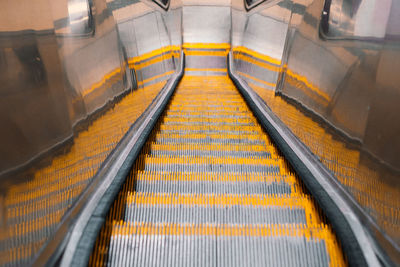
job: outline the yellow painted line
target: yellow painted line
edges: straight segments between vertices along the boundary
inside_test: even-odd
[[[200,130],[204,130],[225,131],[245,131],[249,132],[262,133],[262,129],[259,125],[253,126],[249,126],[217,125],[166,125],[164,124],[160,126],[160,130],[194,130],[192,131]]]
[[[256,141],[266,141],[264,142],[270,141],[268,137],[262,133],[257,132],[245,134],[245,133],[239,134],[241,135],[236,134],[222,133],[210,133],[206,134],[200,133],[193,133],[190,132],[186,133],[156,133],[156,137],[158,138],[179,139],[183,138],[194,139],[204,139],[208,138],[217,139],[223,139],[221,140],[230,139],[239,140],[244,139]]]
[[[183,101],[172,101],[174,102],[169,105],[173,108],[171,111],[176,111],[176,108],[181,108],[192,105],[207,107],[208,105],[229,106],[235,108],[244,108],[246,107],[245,103],[239,102],[234,100],[232,101],[211,101],[207,101],[207,99],[199,99],[199,101],[189,101],[191,100]],[[190,97],[197,98],[198,95],[190,94],[187,95],[187,97]],[[221,98],[225,96],[218,94],[217,94],[213,94],[213,97],[219,97]],[[249,115],[245,117],[253,117],[249,114],[246,115]],[[197,112],[193,110],[192,112],[188,112],[190,113]],[[230,114],[234,117],[236,115],[234,114]],[[212,91],[208,93],[212,94]],[[207,113],[207,110],[203,112]],[[170,118],[170,116],[167,117]]]
[[[173,105],[184,105],[199,104],[206,105],[210,102],[214,103],[219,103],[222,105],[235,107],[240,106],[244,106],[245,104],[242,99],[239,98],[239,96],[233,94],[229,95],[227,91],[226,95],[222,92],[215,91],[205,90],[206,94],[212,93],[214,98],[212,98],[208,95],[203,95],[203,91],[201,94],[188,90],[187,92],[182,91],[180,96],[175,96],[173,100]],[[191,99],[187,97],[190,96],[196,97],[196,99]],[[223,98],[226,97],[226,99]]]
[[[158,49],[151,52],[138,57],[132,58],[127,62],[129,62],[129,66],[131,69],[134,65],[138,69],[140,69],[148,66],[162,61],[166,59],[171,59],[173,54],[168,54],[164,55],[165,52],[169,52],[176,49],[181,49],[177,46],[169,46],[162,48]],[[121,72],[121,68],[117,68],[111,72],[107,74],[98,82],[94,84],[88,89],[83,91],[81,95],[85,96],[91,93],[100,87],[117,74]],[[142,85],[147,82],[156,79],[165,75],[171,74],[170,72],[166,72],[168,73],[150,78],[142,82],[138,83]],[[152,57],[159,56],[163,56],[159,57],[153,59],[146,62],[141,63],[139,62]]]
[[[143,153],[148,154],[152,151],[195,151],[193,150],[202,151],[223,151],[246,152],[267,152],[271,154],[271,156],[277,156],[278,154],[274,146],[268,145],[262,145],[240,144],[194,144],[190,143],[186,144],[161,144],[152,142],[154,143],[146,143],[144,148]]]
[[[139,82],[138,81],[138,85],[142,85],[149,82],[162,77],[169,75],[174,73],[176,71],[171,70],[173,71],[165,72],[167,73],[163,73],[159,75],[157,75],[152,77]]]
[[[151,172],[140,170],[138,170],[135,164],[135,173],[137,173],[136,179],[146,181],[204,181],[227,182],[263,182],[267,183],[278,182],[278,183],[283,182],[290,185],[296,185],[296,187],[300,187],[297,180],[291,173],[285,176],[279,174],[255,173],[220,173],[198,172]],[[295,192],[301,193],[301,190],[292,190],[292,195],[294,191]]]
[[[161,62],[165,60],[172,59],[172,53],[168,53],[170,54],[160,54],[160,56],[144,62],[138,63],[140,62],[133,63],[133,60],[130,60],[129,67],[137,70],[142,69],[151,65]]]
[[[131,64],[140,62],[159,55],[167,52],[176,51],[180,51],[180,47],[178,46],[174,46],[170,45],[172,46],[168,46],[160,48],[144,54],[143,55],[132,58],[129,62]]]
[[[101,164],[139,115],[143,113],[144,109],[158,93],[166,81],[130,92],[111,109],[106,111],[103,115],[91,123],[86,131],[80,131],[67,153],[54,158],[47,166],[43,166],[32,174],[31,180],[11,186],[5,197],[4,202],[6,208],[7,218],[18,217],[20,222],[9,223],[6,233],[10,246],[6,253],[17,250],[21,253],[22,247],[14,242],[27,236],[38,236],[58,223],[70,205],[71,201],[77,197],[85,188]],[[30,249],[25,251],[26,255],[36,253],[43,243],[32,239],[26,241],[26,246]],[[56,211],[55,206],[63,202],[63,207]],[[119,77],[118,75],[112,78],[108,83]],[[18,258],[18,254],[14,254],[14,259]],[[0,239],[4,238],[1,230]]]
[[[302,194],[302,191],[296,177],[292,174],[284,175],[268,173],[220,173],[198,172],[154,172],[144,171],[140,169],[138,170],[135,164],[135,179],[142,181],[156,181],[154,182],[163,181],[201,181],[224,182],[251,182],[274,183],[272,182],[281,183],[285,183],[292,186],[291,195]]]
[[[197,51],[191,50],[185,50],[185,55],[188,56],[211,56],[226,57],[228,55],[229,51],[203,51],[205,50],[200,51],[196,50]]]
[[[265,81],[254,77],[245,73],[237,71],[239,72],[237,73],[245,77],[253,80],[258,82],[272,87],[276,87],[276,83],[272,83],[268,82]]]
[[[71,177],[68,181],[71,183],[57,184],[51,184],[42,189],[38,192],[33,191],[33,193],[29,192],[21,198],[19,200],[26,203],[23,205],[17,205],[8,209],[8,218],[23,217],[29,214],[34,214],[35,211],[41,210],[52,209],[49,207],[54,207],[61,203],[63,203],[68,200],[68,198],[73,198],[77,196],[81,193],[81,186],[76,185],[83,180],[79,175]],[[67,186],[72,188],[68,190],[68,197],[63,196],[65,195],[57,196],[53,196],[51,201],[46,202],[38,200],[34,202],[34,200],[43,196],[49,195],[53,192],[57,192],[61,189],[65,189]],[[36,219],[31,218],[31,223]],[[13,204],[17,204],[17,202]]]
[[[113,71],[107,74],[98,82],[94,84],[88,89],[83,91],[81,95],[85,96],[91,93],[103,85],[114,76],[120,73],[122,69],[118,68]],[[164,57],[156,58],[147,62],[137,64],[139,65],[138,69],[157,63],[166,59],[170,59],[172,55],[167,55]],[[160,77],[168,75],[174,72],[175,71],[172,71],[150,78],[138,83],[138,84],[143,85],[143,84]],[[131,68],[131,64],[135,64],[136,60],[131,60],[129,63]]]
[[[67,208],[57,210],[53,212],[49,213],[42,217],[36,218],[33,220],[24,220],[18,224],[11,225],[9,226],[10,232],[9,238],[16,238],[32,233],[34,233],[41,230],[49,227],[53,225],[58,223],[64,214],[64,213]]]
[[[245,53],[256,58],[266,61],[279,66],[281,65],[281,60],[259,53],[253,50],[247,48],[243,46],[240,46],[233,48],[232,51],[235,52]]]
[[[121,68],[117,68],[111,72],[107,74],[98,82],[92,85],[91,88],[88,89],[83,91],[82,94],[84,96],[85,96],[89,94],[100,87],[107,82],[107,80],[111,79],[114,76],[120,73],[121,72]]]
[[[185,68],[185,71],[196,71],[213,72],[227,72],[227,69],[223,68]]]
[[[185,49],[230,49],[230,47],[231,47],[229,43],[185,43],[181,46]]]
[[[167,116],[179,115],[180,116],[202,116],[210,114],[214,115],[225,116],[238,116],[251,117],[252,115],[251,113],[244,111],[236,112],[218,111],[204,112],[200,112],[192,111],[192,112],[177,110],[168,110],[166,113]],[[224,95],[220,95],[221,98]],[[208,100],[203,100],[206,101]]]
[[[249,49],[245,47],[240,46],[233,48],[234,58],[246,61],[253,64],[266,68],[272,71],[279,72],[283,70],[277,66],[271,66],[266,63],[259,62],[255,59],[260,59],[273,64],[280,65],[281,61],[259,53]],[[292,71],[285,66],[286,72],[287,74],[297,80],[302,82],[314,92],[329,102],[330,100],[330,96],[319,88],[308,81],[307,77],[298,74]],[[242,72],[240,73],[246,77],[254,80],[258,82],[263,83],[275,87],[277,84],[271,84],[251,76]],[[253,58],[243,54],[236,54],[238,53],[245,53],[253,57]]]
[[[189,84],[196,83],[200,85],[201,85],[208,82],[212,82],[212,84],[208,84],[208,86],[204,87],[204,89],[211,90],[219,90],[221,91],[232,90],[238,93],[239,94],[236,88],[231,82],[230,78],[225,76],[203,76],[189,75],[185,75],[182,79],[182,85],[179,89],[183,90],[187,89],[187,85]],[[218,84],[218,86],[214,85]]]
[[[41,239],[30,242],[22,242],[17,246],[9,247],[5,250],[0,251],[0,261],[3,267],[4,266],[18,266],[17,264],[17,260],[26,259],[30,258],[36,252],[33,248],[41,248],[46,241],[48,241],[48,237],[42,237]],[[3,243],[5,239],[0,239]]]
[[[192,224],[166,223],[160,224],[140,222],[135,222],[113,221],[111,233],[112,237],[121,236],[132,236],[136,235],[151,236],[159,235],[164,236],[240,236],[263,237],[281,237],[285,236],[292,237],[304,237],[308,240],[323,240],[327,248],[330,266],[346,266],[345,260],[342,253],[337,240],[331,228],[324,224],[317,226],[308,227],[300,224],[287,224],[283,225],[279,224],[259,225],[237,225],[225,224],[221,225],[207,224]]]
[[[289,69],[287,69],[286,72],[288,75],[299,81],[303,83],[315,93],[324,99],[329,102],[331,99],[329,95],[325,92],[324,93],[321,89],[314,85],[309,81],[308,81],[307,77],[300,75],[294,72]]]
[[[190,118],[180,117],[164,117],[163,120],[164,124],[166,122],[204,122],[215,123],[219,122],[234,123],[257,123],[257,121],[254,117],[242,118],[212,118],[214,117],[206,118],[199,117],[199,118],[194,117]]]
[[[307,204],[312,205],[311,200],[305,194],[301,197],[296,197],[282,196],[276,197],[268,195],[249,195],[241,194],[237,195],[227,194],[200,194],[202,193],[194,194],[156,193],[132,192],[128,192],[126,203],[130,204],[147,205],[151,204],[156,205],[187,205],[210,206],[261,206],[263,207],[278,206],[286,208],[301,208],[306,209]],[[315,214],[306,214],[313,217],[318,216],[316,212]],[[315,217],[313,221],[315,223],[320,222]]]
[[[291,236],[295,237],[304,236],[324,239],[321,233],[326,228],[318,227],[309,228],[303,225],[296,225],[290,224],[282,225],[278,224],[260,225],[236,225],[226,224],[222,225],[206,224],[192,224],[166,223],[160,224],[154,223],[114,221],[112,236],[121,235],[182,235],[189,236],[193,235],[200,236],[260,236],[267,237],[271,236],[275,237],[286,236]]]
[[[160,193],[156,193],[128,192],[126,203],[129,205],[135,204],[140,205],[175,205],[218,206],[222,207],[241,206],[264,207],[264,208],[275,207],[295,209],[304,209],[306,217],[307,226],[317,225],[321,223],[319,215],[313,205],[313,203],[307,195],[303,195],[296,197],[292,197],[287,195],[283,195],[278,197],[269,195],[251,195],[239,194],[241,195],[223,194],[214,195],[208,194],[182,194]]]
[[[140,155],[138,159],[140,163],[145,164],[154,164],[158,165],[171,164],[186,164],[184,165],[193,164],[203,164],[226,165],[251,165],[274,166],[279,167],[279,173],[283,175],[289,174],[289,170],[287,164],[285,160],[279,158],[275,159],[263,158],[242,158],[218,157],[184,156],[159,156],[155,157],[146,155]]]
[[[314,101],[325,107],[327,107],[329,103],[325,99],[321,98],[321,96],[317,94],[308,87],[303,83],[302,82],[295,79],[289,75],[286,77],[288,77],[286,81],[291,85],[294,87],[295,87],[300,90]]]
[[[235,112],[233,111],[248,112],[249,108],[245,105],[229,106],[226,105],[217,107],[208,107],[204,105],[200,105],[195,107],[191,106],[192,107],[188,106],[175,105],[174,102],[171,106],[171,111],[175,111],[180,110],[178,111],[195,112],[203,111],[205,112],[224,111],[228,111]]]
[[[234,57],[235,59],[245,61],[250,63],[275,72],[279,72],[281,71],[281,67],[269,64],[270,63],[261,62],[258,60],[254,58],[244,54],[236,54],[235,52]]]

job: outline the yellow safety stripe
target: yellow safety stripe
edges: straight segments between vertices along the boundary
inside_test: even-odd
[[[233,52],[241,53],[245,53],[251,56],[265,61],[276,65],[279,66],[281,65],[281,60],[274,58],[271,57],[260,53],[243,46],[237,46],[232,49]]]

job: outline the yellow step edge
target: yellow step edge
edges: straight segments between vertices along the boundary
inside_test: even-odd
[[[242,206],[263,207],[265,208],[274,207],[296,209],[304,209],[306,217],[307,226],[317,225],[321,223],[319,215],[313,206],[314,204],[307,195],[300,195],[296,197],[289,195],[279,195],[275,196],[271,195],[246,195],[242,194],[238,195],[230,194],[186,194],[154,193],[128,192],[126,203],[130,205],[134,204],[139,205],[181,205],[214,206],[224,207],[235,206]]]
[[[176,97],[170,102],[173,104],[187,104],[200,103],[207,104],[220,103],[226,105],[234,105],[232,104],[239,105],[237,104],[242,105],[246,104],[235,96],[227,96],[223,94],[216,94],[216,93],[211,96],[212,97],[208,96],[193,94],[190,95],[192,96],[196,96],[196,99],[189,99],[187,98],[188,94],[185,95],[181,98]],[[221,99],[215,99],[215,97],[221,97]]]
[[[162,55],[162,54],[174,51],[175,52],[180,50],[182,48],[179,46],[170,45],[152,51],[141,55],[136,57],[130,58],[129,60],[129,64],[136,64],[154,57]]]
[[[244,53],[249,55],[253,57],[276,65],[279,66],[281,65],[281,60],[279,59],[274,58],[264,54],[262,54],[243,46],[237,46],[232,49],[233,53]]]
[[[3,266],[15,266],[17,261],[20,261],[24,259],[30,258],[35,251],[37,251],[33,249],[42,247],[45,242],[48,238],[44,237],[42,239],[34,242],[25,243],[15,247],[8,248],[7,250],[1,251],[0,252],[0,257],[2,265]]]
[[[160,130],[168,131],[179,130],[187,130],[198,131],[202,130],[219,131],[237,131],[250,132],[255,133],[264,134],[262,128],[258,125],[250,126],[252,125],[171,125],[161,124],[159,127]],[[267,135],[266,138],[268,138]]]
[[[20,198],[15,204],[21,203],[21,205],[16,205],[7,208],[7,219],[9,220],[13,218],[21,217],[25,218],[27,214],[34,214],[39,211],[52,211],[46,214],[50,214],[62,209],[60,208],[55,211],[53,207],[69,201],[79,196],[82,190],[86,186],[80,185],[72,187],[65,192],[61,194],[54,195],[51,199],[49,197],[39,200],[35,199],[41,196],[29,197],[31,198],[26,197]],[[38,218],[36,217],[29,219],[24,220],[32,222]]]
[[[291,196],[296,196],[303,193],[303,190],[295,176],[290,173],[286,175],[265,173],[218,173],[196,172],[184,172],[186,173],[178,172],[149,171],[137,170],[135,167],[135,171],[132,175],[136,181],[155,182],[163,181],[166,182],[194,182],[198,181],[215,182],[238,182],[261,183],[284,183],[291,187]]]
[[[112,237],[121,236],[146,235],[181,236],[242,236],[265,237],[281,237],[285,236],[292,237],[303,237],[310,241],[313,239],[322,240],[325,242],[331,266],[346,266],[345,261],[337,243],[336,237],[333,234],[331,229],[325,225],[311,228],[300,224],[293,225],[289,224],[285,225],[276,224],[268,225],[220,225],[202,224],[198,225],[190,224],[169,224],[135,223],[120,221],[113,221],[112,233]]]
[[[20,237],[27,234],[36,233],[40,230],[46,231],[45,230],[45,228],[47,228],[58,223],[65,212],[67,208],[64,208],[47,214],[44,216],[33,219],[35,220],[24,221],[20,223],[11,225],[9,227],[8,233],[8,238],[11,238]]]
[[[203,164],[226,165],[255,165],[266,166],[279,167],[279,173],[283,175],[289,174],[289,169],[285,160],[280,158],[275,159],[261,158],[245,158],[211,157],[189,156],[160,156],[156,157],[144,155],[140,155],[137,161],[143,164],[155,164],[159,165],[168,164],[181,164],[185,165],[192,164]]]
[[[254,65],[256,65],[274,72],[279,72],[282,70],[280,66],[273,65],[274,63],[264,61],[263,59],[261,62],[259,58],[255,58],[245,54],[239,53],[234,53],[233,56],[235,60],[240,60],[248,62]]]
[[[222,151],[243,152],[264,152],[276,155],[278,155],[277,151],[275,147],[271,145],[262,145],[240,144],[195,144],[191,143],[185,144],[160,144],[154,142],[150,143],[145,143],[144,150],[143,154],[147,154],[151,151],[186,151],[191,150],[211,151],[215,150],[216,151]]]
[[[156,171],[158,172],[151,171],[135,170],[134,176],[136,180],[151,181],[199,181],[222,182],[259,182],[270,183],[274,182],[279,183],[285,183],[289,185],[294,185],[292,192],[302,192],[299,184],[296,178],[290,172],[286,175],[275,174],[257,173],[218,173],[196,172],[168,172]]]

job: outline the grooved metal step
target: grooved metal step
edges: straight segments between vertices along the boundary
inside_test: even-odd
[[[136,224],[124,223],[116,225],[110,243],[110,256],[108,260],[108,265],[113,266],[313,266],[317,267],[324,266],[329,266],[329,258],[325,242],[318,238],[312,238],[306,237],[313,234],[318,235],[318,229],[314,229],[288,228],[273,226],[269,228],[243,226],[239,227],[222,225],[215,226],[203,225],[150,224]],[[294,235],[283,235],[279,231],[291,231]]]
[[[97,245],[91,257],[91,265],[128,266],[343,266],[345,262],[332,230],[324,222],[313,200],[305,193],[296,177],[260,126],[227,76],[196,77],[185,76],[182,81],[163,116],[158,123],[135,163],[125,185],[110,211],[106,222],[97,240]]]

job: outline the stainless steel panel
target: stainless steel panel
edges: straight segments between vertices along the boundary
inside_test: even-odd
[[[288,21],[290,17],[290,12],[286,9],[277,6],[268,9],[274,9],[268,12],[261,12],[252,14],[248,17],[244,31],[241,45],[265,55],[267,55],[273,58],[281,59],[284,47],[288,25]],[[276,16],[271,16],[272,13]]]
[[[384,261],[390,262],[386,256],[396,263],[400,262],[399,216],[400,212],[400,163],[398,155],[400,151],[399,125],[397,116],[400,87],[400,81],[396,74],[400,59],[400,45],[398,41],[399,9],[398,1],[384,1],[378,5],[372,0],[353,1],[341,0],[324,1],[318,0],[281,1],[274,8],[283,12],[268,12],[269,7],[263,9],[260,5],[255,11],[246,13],[236,5],[234,10],[232,39],[235,68],[238,73],[294,133],[336,177],[340,183],[353,197],[353,205],[375,243],[378,252]],[[267,29],[273,24],[271,18],[282,24],[281,30],[275,26],[273,38],[266,37],[261,29]],[[329,20],[324,24],[326,5],[331,1]],[[290,12],[289,16],[281,16],[278,20],[274,14],[287,14],[284,9]],[[257,20],[257,27],[251,28],[251,18]],[[261,19],[261,14],[268,14],[267,18]],[[278,78],[274,84],[272,76]],[[242,23],[247,16],[246,23]]]
[[[185,6],[183,8],[183,41],[185,43],[230,43],[231,14],[231,10],[229,6]]]
[[[0,108],[2,112],[1,120],[6,129],[1,135],[1,214],[0,265],[26,265],[54,232],[58,223],[65,212],[75,201],[98,166],[84,167],[85,157],[99,153],[94,149],[79,150],[82,145],[81,130],[85,132],[87,125],[94,121],[94,114],[101,109],[105,110],[108,103],[128,89],[124,82],[124,70],[120,68],[124,64],[115,24],[103,1],[74,1],[53,3],[47,1],[15,3],[9,1],[3,6],[1,28],[1,65],[4,70],[0,73],[3,84]],[[71,179],[69,185],[65,186],[65,179]]]
[[[0,118],[4,130],[0,132],[0,172],[2,176],[0,199],[0,253],[10,263],[26,264],[54,232],[64,213],[74,202],[127,129],[146,108],[175,71],[182,43],[222,44],[232,48],[235,66],[241,76],[321,162],[327,166],[362,208],[366,228],[393,261],[399,263],[400,165],[400,143],[398,122],[399,78],[397,71],[400,60],[399,31],[399,1],[384,0],[378,4],[376,0],[332,0],[329,16],[323,15],[325,0],[295,0],[267,1],[247,12],[242,0],[199,1],[195,0],[171,1],[168,13],[147,2],[122,0],[106,1],[64,0],[60,2],[41,1],[5,2],[0,11],[0,78],[1,85]],[[225,75],[224,55],[200,59],[196,56],[188,57],[188,64],[198,70],[188,70],[189,74],[208,73]],[[40,203],[40,215],[27,212],[28,216],[19,216],[25,206],[32,209]],[[128,94],[129,87],[136,79],[138,89]],[[24,165],[31,167],[25,172],[14,172]],[[116,111],[129,112],[129,116],[119,117]],[[49,225],[41,224],[44,218],[51,218]],[[24,227],[36,228],[23,233]]]
[[[6,130],[0,133],[1,142],[0,149],[0,265],[27,265],[40,251],[42,260],[46,261],[51,255],[44,254],[58,250],[54,247],[60,246],[83,203],[75,203],[80,195],[96,177],[103,163],[130,127],[143,113],[174,73],[180,50],[181,11],[176,2],[172,7],[175,12],[169,14],[141,3],[142,7],[137,13],[125,12],[139,3],[129,1],[79,0],[50,1],[42,0],[38,2],[25,1],[21,3],[7,2],[0,12],[0,79],[1,83],[0,121]],[[174,46],[171,46],[170,28],[174,30]],[[136,90],[135,81],[138,72],[141,78],[136,81],[140,88]],[[74,213],[67,212],[74,206]]]
[[[0,64],[1,68],[0,75],[1,86],[0,115],[2,127],[0,153],[1,157],[0,164],[0,174],[4,175],[29,162],[41,153],[49,149],[56,144],[65,141],[73,134],[68,111],[68,95],[63,86],[62,66],[57,53],[57,43],[54,34],[48,33],[41,34],[35,31],[19,31],[17,32],[2,32],[0,39]]]
[[[67,78],[69,83],[74,89],[77,94],[82,96],[87,115],[91,114],[104,106],[107,102],[112,100],[116,96],[120,95],[123,91],[127,89],[123,83],[124,69],[121,69],[123,60],[121,48],[118,43],[118,36],[115,28],[105,33],[89,42],[85,40],[72,40],[64,38],[59,40],[61,44],[61,48],[59,52],[63,54],[63,61]],[[119,80],[119,84],[114,83],[111,85],[106,82],[111,79]],[[74,51],[70,52],[71,48]]]
[[[132,3],[125,8],[131,8],[136,10],[136,12],[122,13],[117,10],[113,11],[117,19],[119,32],[121,36],[122,44],[127,53],[131,68],[133,69],[137,79],[139,87],[162,82],[170,78],[176,67],[177,59],[181,44],[181,39],[179,39],[181,28],[181,11],[180,6],[173,2],[170,11],[163,13],[158,10],[152,9],[142,3]],[[171,41],[172,35],[175,40]],[[170,28],[173,33],[170,33]]]

